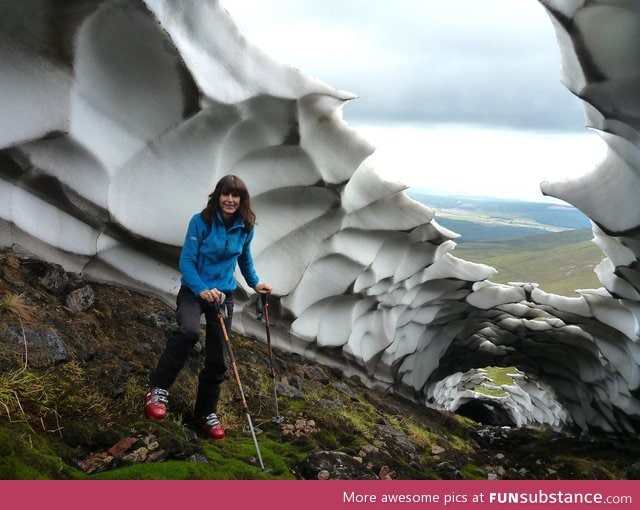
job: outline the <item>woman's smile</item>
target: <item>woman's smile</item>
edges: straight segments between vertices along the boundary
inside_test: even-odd
[[[238,210],[240,206],[240,198],[237,194],[233,193],[225,194],[227,193],[222,193],[220,197],[220,208],[224,216],[229,217],[234,215]]]

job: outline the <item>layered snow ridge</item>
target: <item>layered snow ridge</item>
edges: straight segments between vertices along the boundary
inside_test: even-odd
[[[343,120],[342,106],[356,96],[308,77],[269,58],[245,39],[218,1],[121,0],[71,0],[67,2],[3,2],[0,8],[0,245],[22,248],[95,280],[118,283],[172,300],[180,285],[176,264],[189,216],[202,208],[217,179],[233,172],[249,185],[258,219],[253,251],[258,275],[275,287],[270,306],[272,338],[277,348],[296,352],[364,378],[371,384],[452,411],[481,396],[469,389],[484,366],[514,366],[527,376],[504,389],[508,397],[495,401],[516,425],[573,423],[583,428],[635,434],[640,430],[640,353],[638,349],[640,209],[634,199],[640,185],[638,147],[640,7],[629,1],[542,1],[556,27],[563,58],[562,80],[584,101],[589,123],[609,145],[609,154],[596,171],[574,182],[543,183],[543,192],[573,204],[593,219],[595,240],[607,256],[597,271],[603,286],[571,298],[548,294],[533,283],[498,285],[487,281],[494,269],[453,257],[456,234],[439,226],[433,210],[409,199],[404,184],[382,180],[372,162],[374,147]],[[256,320],[254,293],[240,281],[234,325],[241,333],[264,338],[264,325]]]

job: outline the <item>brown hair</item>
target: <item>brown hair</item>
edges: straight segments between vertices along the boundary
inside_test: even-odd
[[[219,180],[213,192],[209,195],[207,205],[200,213],[205,222],[211,225],[212,221],[217,217],[217,212],[219,208],[221,194],[236,193],[240,196],[240,205],[238,213],[244,222],[246,230],[251,230],[255,224],[256,216],[252,209],[250,196],[246,184],[238,177],[234,175],[226,175]]]

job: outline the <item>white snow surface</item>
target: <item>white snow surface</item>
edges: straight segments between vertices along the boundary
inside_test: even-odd
[[[515,366],[530,378],[506,389],[510,396],[502,405],[519,425],[574,423],[581,427],[634,434],[640,430],[640,274],[637,268],[640,249],[640,3],[621,0],[542,0],[556,29],[563,62],[561,80],[584,101],[588,125],[599,132],[609,148],[607,156],[594,171],[574,180],[542,183],[543,192],[573,204],[592,218],[595,241],[607,257],[596,271],[603,287],[582,291],[574,298],[552,295],[530,282],[497,285],[487,281],[494,269],[455,258],[455,234],[439,226],[433,210],[409,199],[402,184],[381,179],[372,163],[374,147],[342,119],[342,105],[355,98],[269,58],[243,36],[217,0],[171,1],[167,0],[71,2],[47,4],[45,11],[34,2],[2,2],[0,21],[0,151],[0,245],[34,253],[94,280],[119,283],[172,300],[180,285],[176,264],[188,218],[203,207],[217,179],[231,172],[240,175],[249,185],[258,219],[253,251],[258,275],[275,286],[271,309],[274,345],[341,368],[348,374],[357,374],[372,385],[452,410],[474,395],[466,384],[475,377],[473,370],[492,365]],[[238,331],[264,340],[264,326],[255,320],[255,297],[241,279],[234,325]]]

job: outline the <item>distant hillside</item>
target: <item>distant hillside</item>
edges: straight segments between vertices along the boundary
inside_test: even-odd
[[[594,272],[594,268],[604,257],[602,251],[593,243],[590,219],[570,205],[489,198],[438,195],[419,189],[411,189],[406,192],[410,197],[434,209],[438,223],[460,235],[454,255],[460,258],[494,267],[498,272],[491,280],[498,283],[507,283],[513,281],[539,283],[545,291],[565,295],[572,295],[575,289],[586,288],[597,288],[601,285]]]
[[[539,283],[545,291],[563,295],[572,295],[575,289],[586,288],[597,288],[601,285],[594,272],[594,268],[604,257],[602,251],[591,241],[592,235],[591,229],[582,229],[541,235],[537,235],[514,239],[506,239],[464,243],[457,246],[452,254],[469,261],[487,264],[495,268],[499,272],[490,280],[499,283],[506,283],[513,281]]]
[[[484,240],[514,238],[559,231],[590,228],[590,221],[583,213],[569,205],[488,198],[434,195],[419,189],[411,189],[406,192],[413,199],[435,209],[437,222],[462,236],[456,242],[463,243]]]

